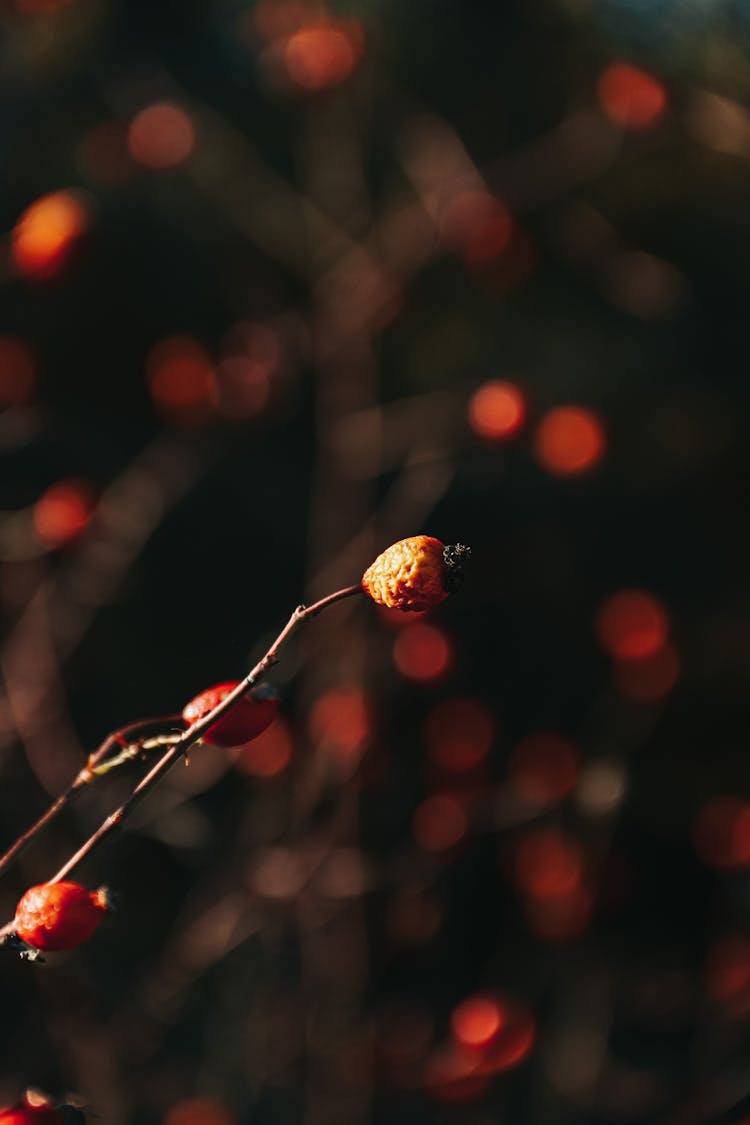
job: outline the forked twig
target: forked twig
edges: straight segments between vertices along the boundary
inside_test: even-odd
[[[62,866],[47,883],[58,883],[72,872],[95,847],[121,824],[157,782],[218,719],[251,688],[256,685],[278,660],[279,650],[303,621],[318,614],[331,604],[362,592],[362,586],[358,584],[337,591],[308,606],[299,605],[266,653],[248,674],[216,707],[194,723],[176,740],[143,778],[127,798]],[[5,939],[13,934],[15,924],[12,920],[0,929],[0,938]],[[112,735],[96,752],[98,756],[105,745],[110,749],[116,736]],[[42,819],[46,824],[55,814],[49,811]],[[76,787],[77,779],[63,797],[67,798]],[[90,761],[83,772],[91,769]]]
[[[97,771],[112,749],[125,746],[139,733],[150,727],[167,725],[179,720],[179,716],[170,716],[164,719],[147,719],[131,723],[109,734],[92,754],[69,786],[26,831],[15,840],[0,858],[0,875],[4,872],[10,865],[28,846],[47,824],[51,823],[69,802],[98,775]]]

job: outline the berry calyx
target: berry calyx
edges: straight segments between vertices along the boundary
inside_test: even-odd
[[[279,700],[272,688],[261,686],[247,693],[235,702],[232,707],[204,732],[202,739],[207,743],[223,747],[241,746],[253,740],[269,726],[279,712]],[[192,699],[183,709],[182,716],[187,725],[191,725],[206,715],[223,701],[229,693],[237,687],[240,681],[235,680],[222,683],[205,690]]]
[[[387,548],[367,569],[361,581],[362,588],[378,604],[407,611],[422,611],[439,604],[450,594],[457,590],[463,577],[463,564],[471,554],[470,548],[459,544],[447,546],[434,537],[420,535],[401,540]]]
[[[35,885],[25,892],[16,909],[15,928],[18,937],[34,948],[47,951],[59,951],[71,949],[87,941],[98,927],[110,908],[106,888],[101,888],[93,892],[74,882]]]

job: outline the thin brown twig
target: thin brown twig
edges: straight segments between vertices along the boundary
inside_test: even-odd
[[[120,753],[106,760],[100,764],[89,767],[92,779],[102,777],[114,770],[140,757],[144,758],[150,753],[158,749],[173,745],[179,741],[184,729],[184,724],[177,730],[168,734],[162,734],[148,738],[142,738],[124,745]]]
[[[247,675],[218,705],[188,728],[141,780],[128,797],[63,865],[47,883],[60,883],[104,839],[123,822],[156,783],[224,713],[265,675],[269,668],[277,662],[280,648],[303,621],[318,614],[331,604],[362,592],[362,586],[358,584],[337,591],[307,607],[300,605],[294,611],[288,621],[266,653]],[[0,929],[0,939],[13,934],[15,922],[11,921]]]
[[[89,757],[70,785],[25,832],[15,840],[0,858],[0,875],[8,868],[14,859],[18,858],[44,827],[53,821],[62,810],[80,790],[96,778],[95,769],[104,760],[111,750],[131,740],[134,735],[146,728],[175,722],[175,717],[171,716],[166,719],[147,719],[131,723],[109,734]]]

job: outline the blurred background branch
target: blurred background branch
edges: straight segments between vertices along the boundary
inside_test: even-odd
[[[167,1125],[555,1122],[745,1122],[748,1110],[750,792],[745,759],[748,635],[746,281],[750,259],[750,19],[734,0],[520,0],[483,12],[454,0],[405,5],[383,0],[219,0],[137,6],[116,0],[6,0],[0,7],[2,230],[0,245],[0,669],[0,852],[76,777],[91,746],[138,714],[171,714],[205,686],[239,675],[265,653],[291,603],[351,583],[387,543],[421,531],[473,545],[471,576],[460,596],[424,617],[346,606],[312,624],[271,678],[283,694],[283,713],[261,737],[241,748],[204,747],[169,775],[85,876],[118,891],[123,907],[88,946],[37,967],[4,956],[0,1102],[14,1104],[28,1085],[84,1107],[92,1120]],[[0,906],[9,918],[21,892],[53,871],[133,787],[127,764],[61,814],[3,881]]]

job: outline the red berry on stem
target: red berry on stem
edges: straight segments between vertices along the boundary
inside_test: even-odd
[[[56,1110],[48,1105],[31,1105],[25,1102],[18,1106],[0,1111],[0,1125],[61,1125],[62,1119]]]
[[[58,1112],[47,1103],[32,1104],[26,1100],[11,1108],[0,1110],[0,1125],[61,1125],[62,1119]]]
[[[248,692],[235,702],[232,707],[204,732],[202,739],[207,743],[223,747],[230,747],[243,745],[253,740],[269,726],[279,712],[279,701],[272,689],[261,687]],[[222,702],[231,691],[235,689],[240,681],[229,681],[214,686],[200,693],[185,706],[182,713],[184,721],[190,725],[201,719]]]
[[[92,892],[74,881],[34,886],[25,892],[16,909],[15,926],[16,932],[21,939],[37,949],[48,951],[60,951],[73,948],[85,942],[93,935],[109,909],[106,891],[102,889]]]

